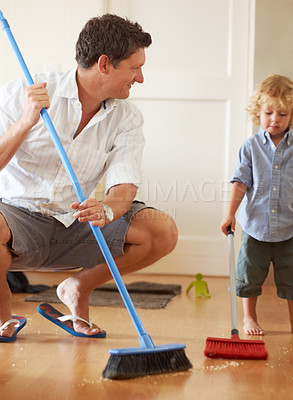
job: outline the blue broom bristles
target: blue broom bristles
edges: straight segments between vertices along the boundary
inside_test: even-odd
[[[187,357],[183,348],[174,345],[174,349],[172,351],[172,345],[168,346],[156,346],[153,350],[140,348],[118,349],[109,351],[111,354],[107,364],[102,374],[104,378],[116,380],[120,380],[137,378],[149,375],[162,374],[167,373],[184,371],[192,368],[192,364]],[[165,350],[164,348],[169,348],[169,350]]]

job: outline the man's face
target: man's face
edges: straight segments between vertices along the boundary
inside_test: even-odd
[[[132,86],[135,82],[143,83],[144,79],[142,71],[142,67],[145,62],[145,52],[142,47],[128,58],[120,62],[115,69],[112,64],[110,65],[109,82],[109,92],[112,94],[109,97],[120,99],[124,99],[128,98],[130,94],[130,90]]]

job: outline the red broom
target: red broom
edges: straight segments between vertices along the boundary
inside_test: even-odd
[[[224,359],[267,359],[268,355],[263,341],[259,340],[241,340],[239,337],[239,332],[237,326],[237,313],[236,294],[235,271],[234,244],[234,234],[229,226],[227,232],[228,236],[229,258],[230,288],[231,312],[232,327],[231,334],[231,339],[216,338],[208,337],[206,340],[206,346],[204,351],[205,357],[217,359],[219,358]]]

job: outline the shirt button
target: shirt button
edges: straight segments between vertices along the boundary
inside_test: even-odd
[[[277,191],[277,188],[275,187],[274,186],[273,191]]]
[[[275,210],[273,209],[270,211],[273,213],[275,213]]]
[[[278,165],[275,165],[274,168],[277,169],[279,168]]]

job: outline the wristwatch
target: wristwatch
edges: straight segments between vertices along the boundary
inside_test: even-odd
[[[101,203],[102,208],[103,207],[105,218],[105,224],[107,224],[113,221],[114,217],[114,214],[112,208],[107,205],[103,203]]]

